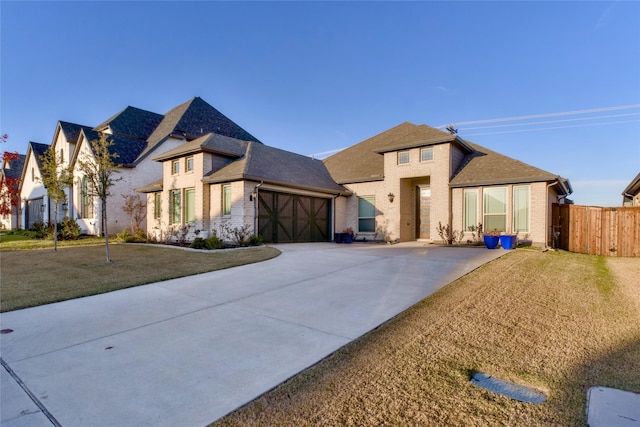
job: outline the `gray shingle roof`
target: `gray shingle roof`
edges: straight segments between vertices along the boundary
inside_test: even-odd
[[[467,141],[467,144],[475,150],[466,156],[450,182],[451,187],[459,187],[537,182],[543,181],[547,182],[562,178],[556,175],[507,156],[498,153],[476,144]]]
[[[50,147],[50,145],[33,142],[29,142],[29,145],[35,157],[37,166],[39,170],[42,170],[42,162],[41,158],[44,154],[46,150]]]
[[[159,179],[142,187],[134,189],[134,191],[142,193],[150,193],[162,191],[163,187],[163,179]]]
[[[638,173],[638,174],[630,183],[625,189],[622,193],[623,196],[626,196],[628,194],[637,195],[640,191],[640,173]]]
[[[384,179],[384,159],[381,153],[418,146],[431,145],[435,143],[456,140],[455,136],[425,125],[416,125],[409,122],[405,122],[397,126],[339,152],[325,159],[324,163],[337,183],[351,183],[380,180]]]
[[[202,152],[200,151],[210,152],[237,158],[245,154],[248,141],[244,141],[213,133],[209,133],[201,137],[193,140],[153,158],[156,162],[184,156],[191,153]]]
[[[146,142],[141,140],[133,139],[118,135],[109,135],[108,138],[114,144],[109,147],[110,153],[114,153],[118,156],[112,159],[113,163],[117,165],[127,166],[132,165],[146,147]],[[89,148],[91,146],[91,142],[95,140],[99,140],[101,133],[94,130],[86,129],[82,129],[82,132],[87,140]]]
[[[336,184],[325,167],[322,161],[305,156],[250,141],[247,146],[246,153],[243,157],[216,171],[205,177],[203,181],[207,183],[217,183],[243,179],[258,181],[323,192],[333,194],[342,194],[348,191],[340,185]]]
[[[197,138],[209,133],[213,133],[241,140],[260,142],[259,140],[232,121],[199,97],[196,97],[174,108],[165,114],[161,122],[148,138],[149,143],[147,149],[140,155],[142,157],[152,150],[161,142],[170,135],[179,135],[189,140]]]
[[[129,106],[124,109],[94,128],[94,130],[103,131],[109,126],[113,134],[119,134],[123,136],[135,139],[141,139],[146,140],[158,126],[163,119],[162,115],[137,108]]]
[[[79,137],[81,129],[91,129],[91,127],[80,125],[73,123],[63,121],[59,121],[60,126],[63,133],[68,143],[76,143]]]
[[[23,169],[26,161],[26,154],[19,154],[17,158],[8,162],[8,168],[3,168],[2,172],[4,176],[9,178],[20,179],[22,174]]]

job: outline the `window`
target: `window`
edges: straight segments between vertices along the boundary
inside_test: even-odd
[[[64,152],[62,148],[60,150],[60,158],[63,163],[64,163]]]
[[[80,218],[93,218],[94,215],[93,210],[93,200],[91,188],[91,184],[89,178],[85,176],[82,180],[80,184]]]
[[[222,214],[225,215],[231,215],[231,185],[223,185],[222,190]]]
[[[161,218],[162,208],[161,204],[162,198],[162,194],[160,193],[155,193],[154,196],[154,219],[159,219]]]
[[[179,173],[179,161],[177,160],[173,160],[171,163],[171,174],[174,175]]]
[[[506,232],[506,209],[507,205],[506,201],[507,197],[507,191],[506,187],[499,187],[495,188],[486,188],[483,192],[484,218],[483,231],[486,232],[497,230],[497,231]]]
[[[170,219],[171,224],[181,224],[181,190],[172,190],[170,194],[170,213],[171,217]]]
[[[464,189],[464,231],[470,231],[472,227],[476,227],[478,224],[478,220],[477,216],[478,210],[478,190],[472,189]]]
[[[433,150],[432,146],[427,148],[422,148],[420,152],[421,158],[420,162],[424,162],[433,160]]]
[[[188,172],[193,171],[194,163],[194,157],[192,156],[185,158],[185,171]]]
[[[410,152],[408,151],[404,151],[402,152],[398,152],[397,156],[397,163],[400,164],[408,164],[410,161]]]
[[[195,222],[195,188],[185,189],[185,223],[191,223]]]
[[[364,196],[358,198],[358,232],[375,232],[375,196]]]
[[[529,221],[530,209],[529,190],[529,186],[515,186],[513,189],[513,232],[517,233],[520,232],[529,232]]]

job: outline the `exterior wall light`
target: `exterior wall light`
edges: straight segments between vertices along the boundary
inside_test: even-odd
[[[393,203],[395,197],[393,193],[390,192],[388,195],[388,198],[391,203]]]

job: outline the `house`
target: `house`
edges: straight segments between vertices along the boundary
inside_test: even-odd
[[[44,186],[41,182],[42,174],[42,162],[41,158],[50,145],[33,142],[29,142],[20,181],[20,197],[22,201],[22,216],[21,221],[22,227],[26,229],[30,228],[36,223],[46,222],[49,220],[51,209],[46,190]]]
[[[188,241],[196,236],[207,237],[215,231],[223,239],[230,229],[244,227],[262,236],[265,242],[292,242],[331,241],[334,233],[351,227],[360,239],[396,241],[439,240],[438,225],[443,224],[464,232],[464,239],[470,239],[475,227],[482,223],[485,230],[515,233],[543,246],[551,239],[551,204],[563,202],[572,191],[568,180],[431,127],[406,122],[337,153],[321,161],[268,146],[259,142],[207,134],[153,158],[164,165],[162,178],[137,189],[147,195],[149,235],[159,239],[174,239],[181,229]]]
[[[514,233],[545,246],[551,237],[551,207],[553,203],[561,203],[572,191],[568,180],[472,143],[452,134],[427,126],[406,122],[326,158],[325,165],[337,183],[348,189],[353,195],[336,200],[336,231],[350,226],[362,237],[378,239],[382,236],[389,241],[440,240],[438,225],[450,225],[451,229],[464,232],[464,241],[471,238],[474,228],[481,224],[484,230]]]
[[[640,206],[640,172],[630,183],[625,189],[622,193],[623,199],[623,206],[630,206],[628,207]]]
[[[153,158],[162,164],[163,178],[137,190],[147,194],[148,235],[159,240],[175,238],[175,234],[183,230],[187,239],[210,236],[214,233],[222,238],[230,239],[229,230],[238,229],[256,230],[268,242],[327,241],[331,239],[333,201],[337,196],[348,193],[343,187],[335,183],[321,161],[265,145],[256,140],[246,140],[210,133]]]
[[[20,181],[26,158],[24,154],[11,153],[10,156],[3,156],[2,163],[2,168],[0,171],[0,188],[2,193],[3,213],[0,219],[0,228],[5,229],[17,229],[20,225],[20,197],[19,193],[20,185]]]

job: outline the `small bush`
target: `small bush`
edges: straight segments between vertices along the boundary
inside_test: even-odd
[[[61,239],[66,240],[75,240],[79,238],[81,232],[80,228],[75,219],[70,219],[69,217],[65,217],[62,223],[58,224],[58,229]]]
[[[249,238],[249,245],[252,246],[259,246],[263,244],[263,240],[262,236],[258,235],[251,235]]]
[[[198,237],[193,240],[189,247],[195,249],[209,249],[207,242],[205,239]]]
[[[223,241],[217,237],[218,236],[214,234],[214,235],[206,239],[204,239],[206,243],[207,247],[207,249],[221,249],[223,246]]]

